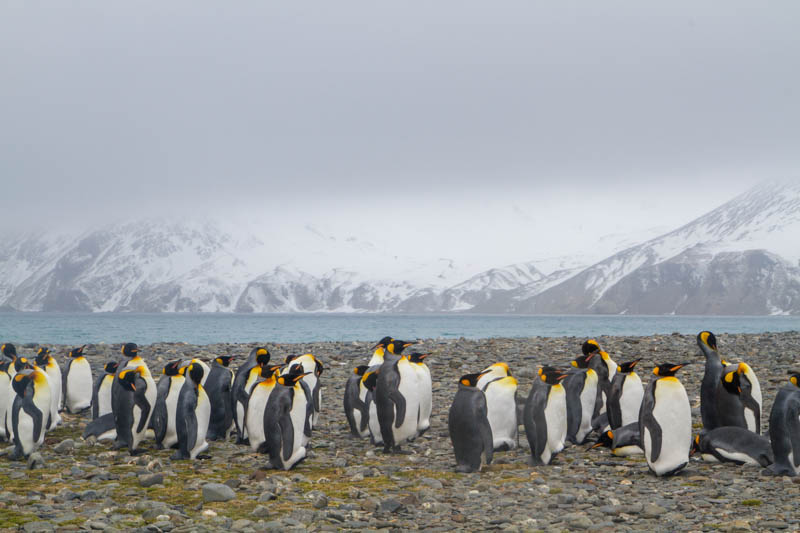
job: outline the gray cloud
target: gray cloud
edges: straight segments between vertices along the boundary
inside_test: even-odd
[[[800,79],[800,42],[796,37],[797,3],[677,2],[656,6],[633,2],[574,3],[562,2],[403,2],[238,3],[164,2],[55,4],[5,3],[0,18],[0,68],[5,76],[0,88],[0,169],[6,213],[24,217],[36,203],[56,209],[79,204],[70,216],[173,211],[208,212],[269,207],[281,219],[341,220],[353,226],[408,207],[407,228],[420,232],[433,225],[452,227],[452,235],[519,209],[527,213],[579,212],[593,198],[622,219],[610,225],[683,222],[765,178],[797,176],[800,114],[796,96]]]

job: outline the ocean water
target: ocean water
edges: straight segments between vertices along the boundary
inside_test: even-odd
[[[581,315],[559,316],[443,314],[427,315],[363,314],[176,314],[104,313],[0,313],[0,342],[74,344],[136,342],[140,344],[181,341],[193,344],[205,344],[223,342],[273,342],[282,343],[324,341],[375,341],[386,335],[407,339],[428,338],[453,338],[530,337],[626,335],[639,336],[677,332],[691,334],[707,329],[717,333],[752,333],[800,330],[800,316],[760,316],[756,317]]]

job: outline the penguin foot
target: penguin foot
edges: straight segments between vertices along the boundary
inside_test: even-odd
[[[212,457],[211,455],[207,454],[201,454],[196,457],[196,459],[200,460],[204,460],[211,459]]]
[[[190,458],[188,454],[184,454],[180,451],[176,451],[170,458],[172,460],[185,460]]]
[[[475,469],[469,465],[464,464],[460,464],[456,466],[455,471],[458,473],[471,473],[475,471]]]

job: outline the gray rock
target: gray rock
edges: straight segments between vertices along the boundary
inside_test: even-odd
[[[385,512],[394,513],[400,511],[403,507],[402,503],[394,499],[383,500],[380,504],[380,510]]]
[[[232,488],[222,483],[209,483],[202,486],[203,502],[223,502],[232,500],[236,498],[236,494]]]
[[[328,497],[324,494],[317,494],[313,499],[312,504],[314,508],[319,509],[325,509],[328,505]]]
[[[138,478],[140,486],[145,487],[149,487],[158,484],[163,484],[164,476],[162,472],[156,472],[158,473],[140,475]]]
[[[251,514],[253,516],[256,518],[265,518],[269,516],[269,513],[268,508],[262,505],[257,505],[253,510]]]
[[[29,470],[37,469],[41,469],[46,467],[44,459],[40,453],[34,452],[29,456],[27,464]]]
[[[73,439],[67,439],[63,440],[56,445],[53,449],[56,453],[61,454],[65,454],[71,452],[75,447],[75,443]]]
[[[37,521],[35,522],[28,522],[22,526],[22,531],[29,533],[35,533],[48,532],[55,531],[55,526],[49,522],[41,521]]]

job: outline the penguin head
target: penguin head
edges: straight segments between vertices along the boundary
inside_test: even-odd
[[[260,373],[261,377],[268,379],[278,374],[283,367],[283,365],[266,365],[259,367],[261,368]]]
[[[138,345],[134,343],[127,343],[122,346],[121,352],[125,357],[129,358],[133,358],[137,356],[139,351]]]
[[[296,385],[304,376],[310,374],[305,372],[304,371],[302,365],[296,364],[292,365],[287,373],[283,375],[278,377],[278,382],[279,384],[292,387]]]
[[[374,350],[374,355],[381,357],[381,358],[385,356],[385,347],[381,345],[378,345]]]
[[[80,347],[74,348],[68,353],[68,357],[70,358],[74,358],[83,357],[84,353],[83,352],[86,347],[85,345]]]
[[[266,365],[270,362],[271,355],[268,349],[264,347],[259,347],[256,351],[256,363],[262,366]]]
[[[538,374],[541,380],[546,383],[552,385],[559,384],[562,380],[566,378],[568,374],[558,368],[550,366],[543,366],[538,370]]]
[[[14,367],[16,372],[18,373],[24,370],[32,370],[33,367],[27,359],[23,357],[17,357],[14,361]]]
[[[800,370],[794,370],[787,373],[790,377],[789,382],[793,385],[800,388]]]
[[[572,367],[580,368],[584,369],[589,367],[589,363],[592,358],[598,353],[597,351],[586,354],[583,354],[575,358],[571,363]]]
[[[598,342],[594,339],[589,339],[583,343],[582,347],[582,351],[583,355],[586,355],[600,351],[600,347]]]
[[[40,366],[44,366],[48,363],[50,356],[50,350],[45,347],[41,347],[38,351],[35,360],[36,364]]]
[[[732,394],[736,395],[740,395],[742,391],[741,382],[740,376],[738,370],[731,370],[724,373],[721,378],[721,382],[726,391]]]
[[[182,360],[176,360],[167,363],[164,367],[162,372],[164,375],[171,376],[179,375],[180,373]]]
[[[403,350],[408,347],[416,343],[415,341],[405,341],[393,339],[390,343],[386,345],[386,349],[391,353],[397,355],[402,354]]]
[[[27,371],[18,373],[13,377],[12,384],[13,390],[20,396],[24,396],[25,390],[29,385],[33,383],[32,376],[32,372]]]
[[[410,362],[420,364],[424,363],[424,359],[430,355],[431,354],[427,353],[412,352],[408,357],[408,358]]]
[[[202,366],[198,364],[193,363],[188,366],[187,371],[190,379],[196,384],[200,384],[204,375],[204,370]]]
[[[697,336],[697,341],[698,345],[702,348],[707,347],[714,351],[717,351],[717,342],[716,338],[712,332],[708,331],[701,331]]]
[[[231,360],[235,357],[232,355],[227,355],[223,356],[219,356],[215,358],[215,362],[216,362],[224,367],[229,367]]]
[[[459,381],[460,385],[467,387],[476,387],[479,380],[481,376],[485,374],[485,372],[480,373],[475,373],[467,374],[462,376]]]
[[[16,359],[17,355],[16,348],[14,344],[8,343],[4,343],[0,349],[0,350],[4,356],[10,359]]]
[[[315,363],[315,368],[314,373],[317,377],[321,376],[324,370],[324,366],[321,361],[316,358],[316,357],[312,355],[313,359]]]
[[[678,370],[690,363],[673,364],[675,363],[664,363],[655,367],[653,371],[654,374],[660,377],[670,377],[675,375]]]
[[[393,342],[393,338],[389,336],[386,336],[379,340],[377,344],[371,348],[373,348],[373,350],[379,348],[386,348],[389,344]]]
[[[374,392],[377,384],[378,371],[367,371],[362,377],[361,382],[367,390]]]
[[[137,372],[133,369],[125,369],[119,374],[118,378],[120,383],[125,390],[132,391],[136,391],[136,387],[135,382],[137,376]]]
[[[105,364],[104,369],[105,373],[110,374],[114,374],[118,371],[119,363],[115,361],[110,361]]]
[[[692,441],[692,442],[689,454],[691,456],[701,451],[700,443],[701,441],[701,435],[697,434]]]
[[[366,365],[358,365],[354,370],[354,374],[363,377],[364,375],[367,371],[369,367]]]
[[[589,449],[595,448],[602,447],[612,448],[613,442],[613,431],[609,430],[601,433],[598,438],[596,442]]]
[[[7,372],[9,367],[13,363],[10,361],[6,361],[0,360],[0,372]]]
[[[617,371],[623,373],[629,373],[633,371],[636,364],[642,360],[642,358],[638,358],[628,362],[622,363],[617,367]]]

